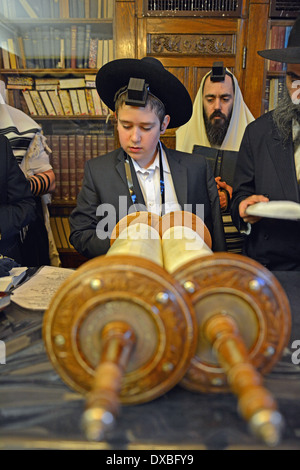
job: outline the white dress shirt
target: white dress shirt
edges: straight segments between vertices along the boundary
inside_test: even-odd
[[[154,162],[147,168],[143,168],[134,160],[132,160],[146,205],[148,211],[161,215],[161,201],[160,178],[159,157],[159,153],[158,151]],[[168,162],[164,151],[159,141],[159,143],[161,150],[165,192],[165,209],[164,213],[167,213],[178,210],[182,210],[178,202]]]

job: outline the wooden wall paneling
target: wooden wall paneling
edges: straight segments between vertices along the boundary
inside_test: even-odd
[[[122,58],[136,58],[136,29],[136,16],[135,12],[136,6],[134,0],[116,0],[115,19],[115,48],[116,54],[115,56],[117,59]]]
[[[244,99],[255,118],[260,117],[262,110],[262,102],[265,66],[265,60],[257,54],[258,49],[259,51],[267,48],[268,15],[269,11],[269,4],[268,0],[255,0],[255,2],[250,0],[247,39],[246,43],[247,49],[246,71],[244,89]]]
[[[204,68],[206,72],[212,65],[214,61],[222,60],[226,66],[232,69],[235,74],[236,67],[239,73],[238,80],[242,75],[242,39],[238,38],[245,29],[245,23],[238,19],[226,18],[181,18],[175,17],[157,18],[152,17],[146,19],[146,39],[139,36],[139,41],[146,41],[147,55],[155,56],[161,60],[165,67],[169,68],[174,67]],[[194,99],[196,93],[200,82],[195,83],[192,70],[192,75],[187,74],[193,78],[189,83],[183,82],[187,87],[192,99]],[[205,75],[203,70],[201,76]],[[179,77],[175,71],[175,75]]]

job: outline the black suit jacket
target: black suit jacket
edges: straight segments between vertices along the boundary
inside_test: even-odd
[[[273,113],[269,112],[248,125],[242,141],[237,162],[234,181],[232,204],[232,216],[234,223],[238,229],[243,229],[245,224],[239,216],[239,205],[241,201],[252,194],[265,195],[271,200],[289,200],[299,203],[299,188],[296,177],[292,136],[285,145],[272,118]],[[300,222],[274,219],[264,218],[251,226],[251,234],[245,237],[244,246],[244,253],[272,270],[285,270],[300,269]]]
[[[82,188],[78,196],[77,205],[70,217],[70,224],[71,230],[70,241],[78,252],[89,258],[104,254],[109,250],[110,242],[109,237],[117,222],[128,214],[128,210],[132,205],[126,178],[124,162],[124,153],[122,149],[118,149],[108,154],[86,162]],[[183,209],[197,214],[197,204],[204,204],[204,220],[212,235],[214,251],[225,251],[225,241],[218,195],[216,185],[211,170],[207,164],[205,158],[169,149],[164,147],[167,157],[178,201]],[[144,204],[144,200],[134,171],[132,171],[134,185],[138,202]],[[110,211],[111,217],[107,216],[106,210]],[[189,209],[185,205],[190,204]]]
[[[0,232],[1,236],[0,243],[0,254],[14,258],[17,262],[21,262],[19,250],[20,230],[25,226],[35,219],[35,202],[30,189],[30,185],[20,168],[12,152],[8,139],[4,136],[0,134]]]

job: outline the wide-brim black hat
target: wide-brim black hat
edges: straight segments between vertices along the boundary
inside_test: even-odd
[[[300,15],[295,22],[290,33],[288,43],[286,48],[277,49],[273,49],[258,51],[259,55],[267,59],[274,61],[288,63],[300,63]]]
[[[110,62],[101,67],[96,76],[96,87],[99,95],[103,102],[113,111],[115,111],[115,105],[114,98],[116,93],[119,89],[128,85],[130,78],[144,79],[149,86],[150,93],[157,97],[164,104],[166,113],[170,116],[170,122],[168,128],[173,128],[181,126],[189,120],[192,114],[193,107],[191,99],[188,92],[182,83],[174,75],[167,71],[159,60],[151,57],[146,57],[141,59],[118,59]]]

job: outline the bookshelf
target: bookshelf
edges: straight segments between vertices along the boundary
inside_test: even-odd
[[[116,1],[112,0],[0,0],[0,80],[5,83],[7,103],[22,110],[40,124],[52,152],[51,161],[56,177],[56,189],[52,196],[52,203],[50,207],[51,225],[63,266],[68,267],[76,267],[86,260],[73,249],[68,240],[69,230],[68,216],[76,204],[76,199],[81,186],[85,161],[114,149],[116,144],[114,119],[98,95],[95,86],[96,73],[102,65],[115,58],[114,29]]]
[[[262,113],[268,112],[276,108],[278,101],[282,95],[285,83],[285,78],[286,64],[272,61],[266,60],[265,68],[264,87],[264,92],[262,102]],[[274,19],[270,18],[268,22],[268,30],[266,40],[266,49],[282,48],[286,47],[289,36],[294,20],[295,19]]]

